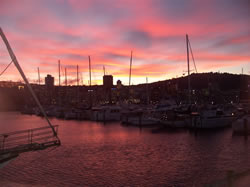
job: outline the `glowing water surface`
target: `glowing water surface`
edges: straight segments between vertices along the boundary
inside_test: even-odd
[[[4,168],[0,170],[0,186],[112,186],[190,186],[194,185],[199,186],[225,177],[229,170],[240,172],[250,168],[250,142],[242,137],[233,137],[230,128],[224,130],[213,132],[202,132],[195,134],[186,130],[172,132],[168,132],[153,134],[150,129],[141,129],[134,127],[127,127],[123,126],[118,123],[104,124],[95,122],[51,119],[52,123],[59,126],[59,136],[62,142],[62,146],[55,149],[51,148],[46,150],[21,154],[18,158],[13,161]],[[34,128],[47,125],[44,119],[36,116],[24,115],[9,112],[7,113],[0,113],[0,133],[30,128]]]

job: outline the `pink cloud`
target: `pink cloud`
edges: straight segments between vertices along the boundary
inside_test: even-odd
[[[1,0],[0,15],[5,18],[1,26],[6,34],[15,53],[26,73],[32,79],[35,75],[34,70],[39,66],[44,73],[57,73],[57,62],[60,58],[63,67],[67,67],[70,75],[74,73],[74,67],[78,64],[81,72],[88,72],[88,55],[91,56],[93,69],[99,81],[102,74],[102,67],[106,66],[110,73],[118,77],[126,77],[129,65],[130,51],[133,50],[133,75],[138,78],[147,76],[160,79],[166,75],[173,76],[181,74],[186,67],[186,54],[185,33],[190,35],[192,45],[199,72],[220,67],[233,67],[250,61],[250,56],[241,51],[249,51],[249,35],[245,34],[247,30],[245,22],[226,19],[230,12],[219,12],[214,8],[217,4],[213,1],[201,1],[194,0],[195,6],[200,7],[187,14],[182,12],[181,16],[173,11],[170,15],[160,11],[154,0],[142,1],[135,3],[131,0],[121,0],[117,1],[109,0],[101,3],[95,0],[82,1],[78,0],[57,0],[50,4],[39,1],[30,1],[26,0],[22,2],[15,0]],[[4,45],[0,41],[0,52],[1,68],[9,58]],[[11,68],[7,75],[13,79],[20,77]],[[166,1],[158,1],[164,4]],[[215,49],[214,44],[218,44]],[[233,5],[230,9],[234,10]]]

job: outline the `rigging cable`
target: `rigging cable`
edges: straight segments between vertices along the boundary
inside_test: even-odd
[[[194,65],[196,73],[198,73],[197,70],[194,58],[192,50],[190,41],[188,40],[189,45],[192,57],[192,58]]]
[[[0,76],[4,73],[13,62],[12,60],[0,74]]]

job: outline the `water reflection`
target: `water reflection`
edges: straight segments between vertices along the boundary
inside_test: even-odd
[[[232,137],[231,129],[226,129],[222,131],[212,132],[198,132],[196,135],[185,130],[173,132],[159,133],[151,133],[151,129],[144,129],[122,126],[117,123],[106,124],[84,121],[69,121],[52,119],[52,123],[59,126],[59,135],[63,144],[59,148],[42,151],[23,154],[5,168],[0,171],[0,185],[23,184],[54,186],[122,186],[187,186],[204,184],[226,176],[228,170],[233,170],[237,172],[243,171],[249,168],[249,145],[243,137]],[[42,126],[47,124],[42,118],[34,116],[22,115],[15,113],[0,113],[0,132],[17,130]]]

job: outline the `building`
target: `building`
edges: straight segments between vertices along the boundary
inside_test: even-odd
[[[54,77],[52,77],[52,76],[48,74],[45,78],[45,85],[47,89],[52,89],[54,86]]]
[[[103,78],[103,85],[105,89],[109,89],[113,87],[113,76],[111,75],[104,75]]]

